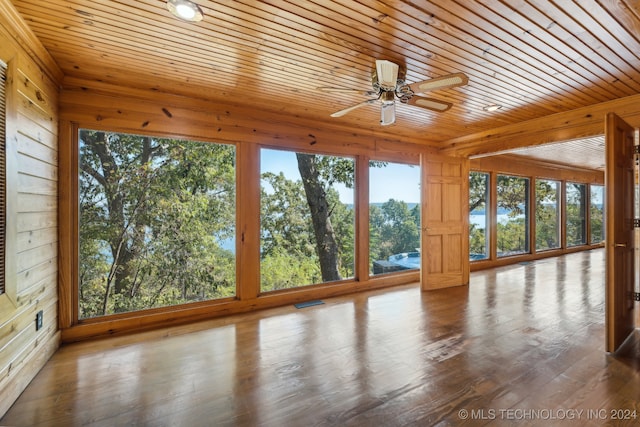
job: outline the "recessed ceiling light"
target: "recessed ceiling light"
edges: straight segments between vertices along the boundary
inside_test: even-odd
[[[483,107],[483,110],[489,112],[493,112],[498,110],[502,108],[502,106],[500,105],[494,104],[490,104]]]
[[[203,18],[203,13],[200,7],[195,3],[189,0],[167,0],[167,8],[172,14],[178,18],[186,21],[195,22],[201,21]]]

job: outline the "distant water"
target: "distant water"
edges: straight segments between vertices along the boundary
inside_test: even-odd
[[[482,214],[470,214],[469,219],[470,224],[473,224],[479,227],[484,228],[486,224],[486,215]],[[498,214],[497,216],[498,222],[503,224],[508,222],[511,220],[519,218],[524,218],[524,215],[520,215],[515,217],[511,217],[507,214]]]

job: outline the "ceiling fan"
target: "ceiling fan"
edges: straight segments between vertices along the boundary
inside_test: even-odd
[[[377,96],[331,114],[331,117],[340,117],[360,107],[377,103],[381,103],[381,125],[392,125],[395,121],[395,99],[397,98],[401,103],[415,106],[439,112],[443,112],[451,108],[452,104],[444,101],[419,95],[431,91],[462,86],[468,84],[468,77],[463,73],[455,73],[410,84],[405,83],[405,70],[401,70],[399,65],[387,60],[376,60],[374,69],[372,73],[372,82],[373,90],[346,89],[333,87],[319,87],[318,90],[332,93],[345,92],[356,93],[368,96]]]

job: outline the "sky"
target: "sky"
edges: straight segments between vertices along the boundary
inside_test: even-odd
[[[370,203],[382,203],[387,201],[391,198],[409,203],[419,203],[420,199],[420,166],[407,165],[395,163],[388,163],[386,167],[370,169]],[[261,172],[270,171],[276,173],[283,172],[288,179],[300,179],[295,152],[267,149],[261,149]],[[339,183],[336,187],[340,195],[340,200],[346,204],[353,204],[354,198],[353,189],[349,189]]]

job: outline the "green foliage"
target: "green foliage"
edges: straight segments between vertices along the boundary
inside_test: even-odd
[[[605,237],[604,234],[604,208],[602,204],[604,200],[604,186],[591,186],[590,222],[591,228],[591,243],[599,243],[603,241]]]
[[[560,241],[559,206],[558,201],[559,182],[546,180],[536,180],[536,208],[535,212],[536,216],[536,250],[542,250],[556,248],[560,246]]]
[[[487,256],[487,249],[486,232],[485,228],[480,228],[475,224],[469,224],[469,232],[470,254],[473,255],[483,255]]]
[[[527,216],[529,215],[528,199],[529,179],[514,176],[498,175],[496,192],[498,197],[496,203],[499,211],[506,211],[507,220],[497,224],[497,251],[499,255],[505,255],[528,252],[529,233]],[[535,210],[536,250],[552,249],[560,247],[560,232],[561,228],[559,208],[560,182],[551,180],[539,179],[535,181]],[[583,184],[566,183],[566,218],[565,227],[568,245],[586,244],[586,192],[587,186]],[[487,211],[487,194],[488,174],[477,172],[471,172],[469,177],[470,211]],[[603,240],[603,210],[601,204],[592,204],[589,209],[591,225],[592,243]],[[470,254],[485,254],[486,242],[485,229],[470,223],[469,232]],[[603,186],[592,186],[592,196],[601,203],[603,195]]]
[[[486,202],[488,200],[489,178],[489,174],[480,172],[470,172],[469,177],[469,212],[480,211],[486,211],[487,207]]]
[[[568,246],[577,245],[586,243],[586,185],[582,184],[566,183],[566,237]]]
[[[530,211],[528,206],[529,180],[521,177],[502,175],[498,175],[497,180],[497,207],[507,210],[508,221],[497,224],[497,252],[499,256],[528,252],[529,250],[528,216]]]
[[[318,244],[314,231],[312,215],[302,180],[292,180],[285,177],[283,173],[265,172],[262,175],[261,199],[261,290],[265,291],[289,288],[323,282]],[[351,159],[316,155],[313,159],[318,175],[316,184],[322,187],[322,195],[329,206],[328,219],[331,223],[337,245],[337,266],[341,277],[353,277],[354,273],[355,252],[354,229],[354,210],[340,201],[338,192],[333,186],[337,181],[351,187],[354,182],[354,163]]]
[[[354,277],[355,273],[355,222],[354,211],[351,207],[340,202],[337,190],[331,190],[327,195],[331,207],[332,205],[331,217],[339,249],[339,263],[338,267],[343,278]]]
[[[261,200],[261,255],[263,259],[276,251],[289,253],[296,257],[307,258],[316,256],[315,251],[315,240],[313,236],[313,231],[301,181],[288,180],[282,173],[276,174],[267,171],[262,175]]]
[[[498,208],[502,208],[510,212],[507,214],[511,217],[516,217],[527,213],[526,210],[527,200],[529,188],[529,180],[525,178],[513,176],[501,175],[497,175],[497,204]]]
[[[420,206],[416,205],[410,210],[406,202],[391,199],[379,206],[375,205],[370,205],[370,263],[376,260],[386,260],[390,255],[407,252],[415,252],[420,246]]]
[[[81,318],[230,296],[235,294],[235,262],[233,253],[220,247],[220,242],[235,235],[235,149],[231,146],[154,138],[142,136],[80,130],[80,275],[79,285]]]
[[[488,215],[487,209],[488,207],[487,203],[489,199],[489,174],[481,172],[470,172],[469,179],[469,213],[478,212],[482,212],[486,215]],[[485,227],[470,223],[469,232],[470,256],[474,257],[483,256],[488,256],[488,245]]]
[[[529,180],[521,177],[504,175],[498,175],[496,182],[497,197],[496,204],[499,211],[506,211],[508,220],[497,224],[497,251],[500,256],[514,253],[520,253],[528,251],[528,234],[526,217],[529,213],[527,198],[529,190]],[[469,176],[469,212],[480,211],[488,216],[489,186],[489,174],[479,172],[471,172]],[[469,233],[470,255],[487,255],[487,240],[486,229],[475,224],[470,224]]]
[[[318,262],[316,257],[301,258],[279,247],[275,247],[268,255],[263,257],[261,264],[261,291],[266,292],[280,289],[284,289],[298,287],[305,284],[311,284],[320,282],[322,278]]]
[[[344,184],[349,188],[353,188],[355,180],[355,163],[352,159],[341,157],[315,155],[316,164],[320,173],[321,180],[326,187],[326,188],[330,188],[334,183],[338,182]]]
[[[497,252],[499,256],[509,255],[527,252],[528,250],[528,239],[526,231],[526,222],[525,218],[522,217],[518,218],[513,218],[506,222],[497,224],[497,232],[498,236],[497,241]]]

